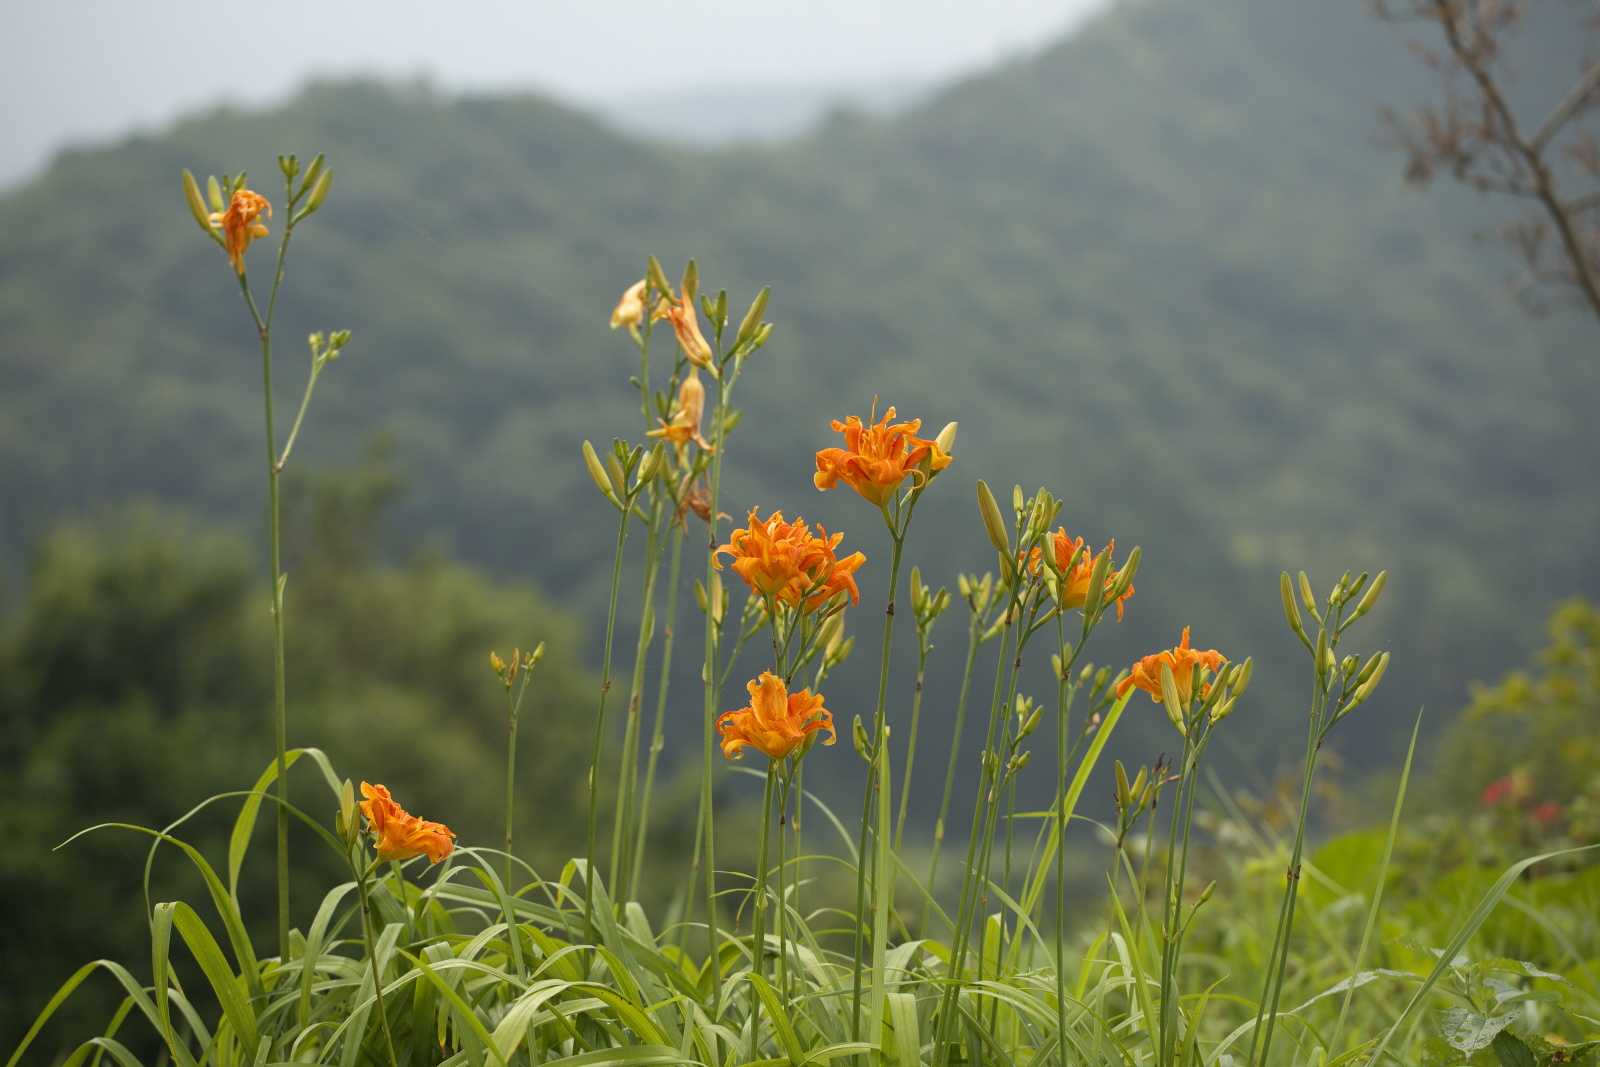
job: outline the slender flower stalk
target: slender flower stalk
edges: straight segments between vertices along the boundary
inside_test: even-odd
[[[588,780],[588,803],[585,860],[585,934],[592,939],[596,936],[593,914],[595,878],[595,850],[598,772],[601,758],[608,696],[611,683],[611,658],[622,561],[629,523],[632,517],[630,508],[622,507],[620,512],[602,660],[602,676],[598,704],[595,737]]]
[[[636,837],[627,899],[635,900],[639,898],[641,875],[650,825],[651,808],[659,757],[665,746],[665,717],[674,646],[677,596],[684,533],[683,526],[678,526],[672,531],[667,603],[654,719],[647,761],[644,785],[639,800]]]
[[[990,612],[997,601],[992,595],[992,578],[989,574],[980,580],[964,574],[961,578],[961,591],[969,606],[969,638],[958,701],[945,783],[936,824],[927,885],[931,894],[937,887],[938,863],[953,790],[972,676],[979,647],[994,635],[990,630]],[[924,936],[928,936],[932,904],[930,900],[925,906],[921,926]]]
[[[279,480],[324,364],[336,357],[349,335],[342,330],[329,341],[318,334],[312,336],[312,370],[297,417],[284,449],[279,453],[275,424],[272,328],[288,248],[297,224],[321,207],[331,185],[332,169],[325,169],[320,154],[303,172],[296,156],[278,157],[284,180],[284,224],[264,315],[255,302],[249,283],[245,258],[252,241],[269,235],[260,217],[272,218],[273,208],[265,198],[245,187],[246,175],[226,176],[220,184],[213,178],[208,183],[212,212],[206,213],[206,203],[191,172],[183,171],[184,194],[196,223],[227,253],[259,340],[262,365],[265,436],[268,466],[269,544],[274,642],[274,727],[277,810],[277,928],[280,959],[289,959],[290,901],[289,897],[287,715],[284,628],[284,577],[281,564],[280,507]]]

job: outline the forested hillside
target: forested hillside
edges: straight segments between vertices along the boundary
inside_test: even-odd
[[[907,552],[936,585],[993,565],[972,500],[972,479],[1049,486],[1069,501],[1062,521],[1094,542],[1145,548],[1129,619],[1094,656],[1119,661],[1171,643],[1193,621],[1198,644],[1261,663],[1247,714],[1262,745],[1300,731],[1297,644],[1282,627],[1276,572],[1308,568],[1321,588],[1347,568],[1392,572],[1378,622],[1396,663],[1366,738],[1375,748],[1423,702],[1441,711],[1460,705],[1468,678],[1492,676],[1525,656],[1553,599],[1600,588],[1600,436],[1590,415],[1600,394],[1594,332],[1581,321],[1531,321],[1491,298],[1508,270],[1500,252],[1474,244],[1493,207],[1441,189],[1424,199],[1401,189],[1399,158],[1382,150],[1377,106],[1412,99],[1423,87],[1397,34],[1365,20],[1358,0],[1129,1],[1067,42],[949,89],[893,121],[840,116],[808,137],[772,148],[693,152],[615,134],[583,116],[536,97],[455,100],[372,83],[316,86],[271,114],[210,113],[159,136],[69,155],[0,206],[0,545],[13,568],[49,519],[112,498],[152,495],[251,522],[260,508],[259,367],[232,275],[186,215],[177,174],[249,169],[255,189],[273,195],[278,152],[328,153],[337,175],[332,197],[293,248],[280,336],[349,327],[355,339],[325,378],[296,460],[339,462],[379,430],[391,435],[411,484],[400,526],[501,573],[533,577],[587,611],[603,596],[610,514],[582,471],[580,440],[641,435],[628,344],[605,330],[607,312],[653,251],[674,273],[691,254],[738,307],[770,283],[776,335],[747,370],[725,509],[738,516],[755,504],[823,522],[884,563],[876,516],[811,488],[811,452],[834,443],[828,420],[889,403],[933,429],[960,419],[956,465],[923,506]],[[299,390],[293,355],[284,359],[284,402]],[[880,603],[883,576],[868,568],[867,603]]]

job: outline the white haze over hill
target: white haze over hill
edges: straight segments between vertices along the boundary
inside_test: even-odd
[[[160,129],[181,115],[226,103],[254,108],[283,100],[309,79],[366,76],[426,80],[445,92],[543,91],[599,114],[626,129],[697,143],[784,137],[840,105],[882,113],[912,101],[937,83],[983,69],[1059,39],[1114,0],[798,0],[455,0],[286,0],[246,9],[203,0],[0,0],[0,189],[28,179],[61,149]]]

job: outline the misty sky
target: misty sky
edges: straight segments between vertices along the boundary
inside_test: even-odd
[[[281,100],[310,77],[368,74],[407,78],[424,75],[446,90],[537,89],[580,103],[603,106],[702,89],[824,87],[924,83],[978,70],[1056,39],[1111,0],[763,0],[331,0],[284,0],[247,6],[204,0],[0,0],[0,188],[31,176],[60,146],[103,142],[134,130],[156,130],[181,115],[224,102],[259,106]]]

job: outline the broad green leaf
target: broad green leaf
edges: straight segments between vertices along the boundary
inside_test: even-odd
[[[1452,1047],[1469,1054],[1489,1045],[1499,1033],[1520,1015],[1520,1008],[1487,1017],[1459,1006],[1454,1006],[1445,1011],[1441,1029],[1444,1038]]]

